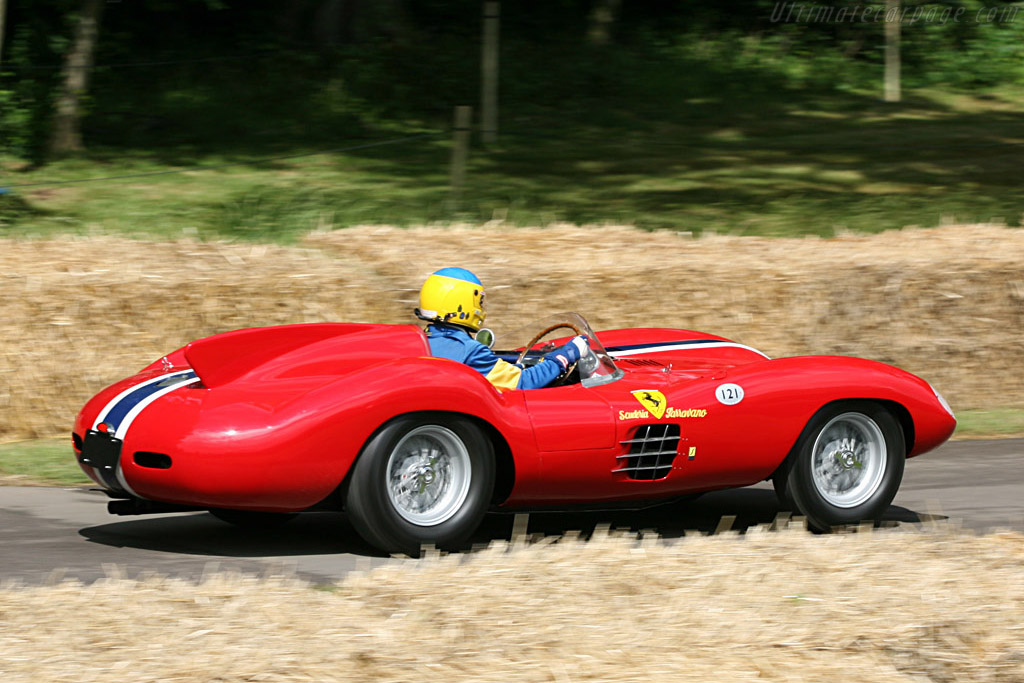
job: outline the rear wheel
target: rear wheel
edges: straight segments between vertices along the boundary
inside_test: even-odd
[[[387,424],[367,443],[354,468],[347,495],[347,508],[352,525],[366,541],[383,551],[418,556],[422,545],[430,544],[443,548],[456,547],[465,542],[482,520],[494,488],[495,468],[492,444],[470,420],[445,414],[417,414],[398,418]]]
[[[788,487],[789,475],[789,467],[782,466],[772,478],[773,485],[779,505],[780,510],[787,511],[792,511],[797,509],[796,504]]]
[[[892,414],[876,403],[857,401],[830,405],[820,411],[807,425],[787,463],[777,477],[785,477],[781,483],[776,483],[776,491],[782,503],[789,497],[795,509],[806,515],[810,528],[823,531],[837,526],[878,519],[884,514],[895,495],[901,482],[905,461],[905,443],[901,426]]]

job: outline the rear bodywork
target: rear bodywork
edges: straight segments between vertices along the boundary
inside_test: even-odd
[[[956,423],[927,382],[896,368],[864,359],[822,356],[770,360],[760,352],[713,335],[684,330],[650,329],[611,330],[597,334],[623,375],[615,381],[588,387],[578,384],[527,391],[498,391],[478,372],[453,361],[431,357],[423,331],[412,325],[314,324],[240,330],[196,341],[99,393],[82,410],[74,425],[75,448],[84,471],[114,495],[198,507],[292,512],[307,509],[329,497],[342,484],[364,445],[379,428],[397,416],[425,411],[458,413],[475,419],[493,441],[502,461],[498,504],[512,508],[661,499],[693,492],[752,484],[773,474],[815,412],[835,401],[865,399],[880,402],[894,413],[903,427],[910,457],[928,451],[948,439]]]

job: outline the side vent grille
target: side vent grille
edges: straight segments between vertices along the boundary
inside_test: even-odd
[[[651,424],[640,426],[632,439],[620,442],[623,445],[629,445],[629,453],[618,456],[619,466],[613,473],[624,473],[629,478],[639,480],[655,480],[667,477],[672,468],[673,461],[678,452],[678,443],[680,439],[680,427],[676,424]]]

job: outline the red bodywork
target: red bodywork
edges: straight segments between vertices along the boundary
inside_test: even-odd
[[[692,492],[749,485],[769,477],[791,450],[808,421],[822,407],[837,400],[868,399],[888,405],[903,426],[910,458],[934,448],[951,436],[956,423],[927,382],[897,368],[858,358],[819,356],[769,360],[756,351],[714,336],[686,330],[636,329],[604,331],[597,335],[624,375],[601,386],[570,385],[536,390],[498,391],[477,371],[453,361],[431,357],[424,333],[413,325],[315,324],[239,330],[197,341],[99,393],[85,405],[73,426],[77,445],[114,400],[147,380],[192,369],[199,378],[162,394],[139,411],[124,434],[118,474],[103,477],[87,464],[82,469],[100,484],[145,499],[193,506],[295,512],[318,504],[339,488],[367,440],[384,424],[402,414],[438,410],[470,416],[487,429],[505,463],[506,481],[499,481],[500,505],[512,508],[668,498]],[[641,481],[619,471],[640,426],[679,424],[678,452],[664,477]],[[722,384],[742,386],[743,400],[729,406],[715,397]],[[665,414],[655,418],[633,391],[663,397]],[[140,465],[138,453],[163,454],[170,466]]]

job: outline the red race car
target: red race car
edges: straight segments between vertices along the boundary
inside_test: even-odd
[[[205,510],[237,524],[269,524],[308,509],[345,508],[357,532],[384,552],[418,553],[422,544],[457,547],[473,532],[488,509],[521,509],[657,501],[772,479],[781,501],[802,513],[818,529],[878,518],[888,507],[900,484],[906,459],[934,449],[952,435],[956,421],[947,403],[926,381],[894,367],[859,358],[822,356],[770,359],[757,350],[714,335],[678,329],[619,329],[595,334],[579,314],[564,314],[496,340],[499,356],[528,365],[575,333],[588,336],[592,350],[553,387],[530,390],[497,390],[477,371],[454,361],[432,357],[423,331],[414,325],[312,324],[238,330],[195,341],[99,393],[85,405],[74,424],[73,443],[82,470],[110,493],[113,514]],[[543,342],[559,329],[561,340]]]

